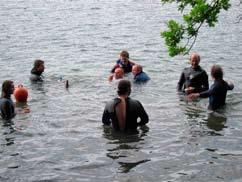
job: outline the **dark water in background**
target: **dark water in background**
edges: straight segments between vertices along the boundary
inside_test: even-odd
[[[173,58],[169,57],[160,35],[160,30],[165,28],[165,21],[178,15],[174,10],[174,5],[162,6],[158,0],[115,0],[111,2],[107,0],[63,0],[59,1],[55,0],[30,1],[22,0],[1,0],[0,5],[0,82],[7,79],[14,80],[16,86],[19,82],[27,87],[30,95],[28,104],[32,113],[16,115],[11,125],[5,125],[0,120],[0,181],[126,181],[242,181],[242,101],[241,84],[242,30],[241,26],[242,18],[240,1],[233,0],[231,9],[220,16],[220,23],[213,29],[203,28],[194,50],[201,54],[201,65],[209,72],[211,65],[217,62],[224,67],[225,79],[233,81],[236,89],[228,93],[226,109],[220,114],[212,114],[207,111],[207,99],[192,103],[182,102],[175,90],[178,78],[182,69],[188,65],[187,56]],[[132,97],[142,102],[150,117],[150,123],[136,134],[125,136],[102,127],[101,118],[105,103],[115,96],[115,87],[107,83],[108,73],[122,49],[127,49],[135,62],[144,65],[144,69],[152,79],[148,84],[141,86],[133,85]],[[46,81],[43,85],[31,85],[28,78],[33,62],[37,57],[45,60],[46,69],[45,73]],[[59,78],[68,79],[71,87],[67,91]]]

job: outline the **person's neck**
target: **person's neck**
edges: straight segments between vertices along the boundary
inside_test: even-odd
[[[119,95],[118,97],[122,99],[124,99],[128,98],[128,95],[126,94],[124,95]]]

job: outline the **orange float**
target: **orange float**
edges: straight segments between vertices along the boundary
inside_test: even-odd
[[[28,94],[28,90],[22,85],[18,85],[15,89],[13,94],[16,100],[16,102],[27,102]]]

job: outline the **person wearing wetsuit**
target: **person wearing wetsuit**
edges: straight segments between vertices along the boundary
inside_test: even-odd
[[[8,80],[7,80],[3,82],[2,87],[2,95],[0,99],[0,103],[1,117],[5,120],[10,120],[16,115],[15,112],[14,104],[11,98],[12,93],[13,95],[14,89],[14,85],[12,81]]]
[[[139,125],[140,126],[144,125],[149,122],[149,118],[146,112],[141,103],[137,100],[132,99],[129,97],[131,90],[131,85],[130,81],[126,80],[121,80],[118,85],[118,97],[107,103],[104,110],[102,118],[102,121],[104,125],[108,125],[112,124],[112,126],[115,130],[120,131],[135,131]],[[140,118],[140,120],[138,123],[138,118]]]
[[[187,94],[192,93],[201,92],[207,90],[208,90],[209,87],[208,76],[205,70],[202,69],[199,65],[200,60],[200,56],[196,53],[193,53],[190,58],[190,61],[191,67],[187,68],[185,68],[181,74],[177,87],[178,92],[179,91],[186,92]]]
[[[132,71],[132,67],[135,63],[130,61],[129,58],[129,53],[126,51],[122,51],[120,54],[120,59],[118,60],[117,61],[113,68],[112,67],[111,73],[114,73],[116,68],[122,68],[125,74],[126,73],[130,73]]]
[[[34,65],[34,66],[31,71],[30,81],[31,80],[33,82],[42,82],[43,80],[43,78],[42,73],[43,73],[45,68],[44,63],[44,61],[40,60],[35,60]]]
[[[231,83],[227,83],[227,82],[223,80],[223,72],[222,68],[218,65],[213,65],[211,69],[211,76],[213,77],[214,81],[209,90],[198,93],[194,93],[187,96],[191,99],[195,99],[199,97],[201,98],[205,98],[209,97],[209,104],[208,108],[211,110],[216,110],[220,108],[225,105],[226,98],[227,92],[228,90],[232,90],[234,87],[235,86]]]
[[[137,65],[137,64],[133,66],[132,71],[132,72],[134,76],[134,82],[137,83],[144,83],[148,81],[149,80],[150,80],[149,76],[144,72],[143,73],[143,69],[141,65]]]

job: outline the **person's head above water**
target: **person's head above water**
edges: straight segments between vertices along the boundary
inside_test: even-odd
[[[125,95],[129,96],[131,92],[131,82],[127,80],[123,80],[119,81],[118,87],[118,91],[117,92],[119,96],[124,95]]]
[[[129,53],[127,51],[123,50],[120,54],[120,59],[124,64],[128,64],[129,58]]]
[[[143,69],[141,65],[137,65],[137,64],[132,67],[132,72],[134,76],[138,74],[143,71]]]
[[[200,58],[199,54],[196,53],[192,53],[190,57],[190,63],[192,68],[195,69],[199,66],[200,60]]]
[[[44,65],[44,61],[39,59],[37,59],[36,61],[35,59],[33,70],[40,73],[40,75],[43,71],[44,73],[45,66]]]
[[[116,68],[114,72],[114,75],[115,79],[120,79],[124,77],[124,72],[122,68]]]
[[[215,80],[222,79],[223,79],[223,68],[222,70],[221,66],[217,65],[213,65],[211,68],[211,75]]]
[[[10,95],[13,94],[14,90],[14,86],[13,81],[9,80],[5,80],[2,85],[2,97],[5,98],[12,96]]]

